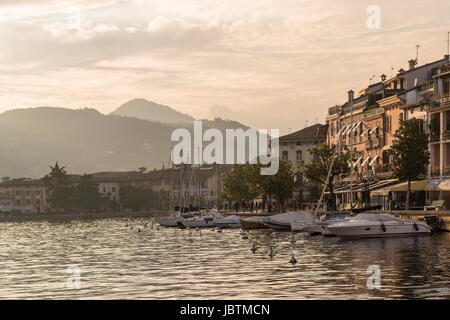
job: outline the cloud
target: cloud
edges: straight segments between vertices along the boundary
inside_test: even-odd
[[[306,120],[323,122],[328,106],[343,102],[349,89],[358,90],[368,84],[371,75],[389,74],[393,65],[397,71],[415,54],[415,43],[421,43],[420,59],[425,62],[440,58],[444,53],[450,3],[446,1],[410,1],[407,7],[396,1],[378,0],[382,15],[382,30],[376,31],[366,29],[366,9],[371,1],[286,0],[281,3],[274,0],[210,0],[206,1],[180,0],[156,0],[28,1],[0,2],[0,108],[6,108],[49,104],[70,107],[90,106],[108,112],[129,99],[143,97],[177,108],[198,118],[219,116],[239,120],[254,127],[302,128]],[[67,28],[67,5],[76,5],[81,7],[81,23],[78,29]]]

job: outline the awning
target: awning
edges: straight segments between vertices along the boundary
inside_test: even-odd
[[[354,192],[369,191],[372,193],[378,190],[374,190],[394,183],[399,180],[395,179],[387,179],[385,180],[375,181],[369,184],[369,185],[362,183],[354,183],[352,187],[353,191]],[[345,185],[347,186],[337,188],[335,189],[335,193],[346,193],[350,192],[350,185]]]
[[[406,192],[408,187],[408,183],[407,182],[404,182],[400,183],[383,188],[371,192],[371,195],[375,196],[388,195],[389,192]],[[411,184],[411,191],[424,191],[428,184],[428,179],[423,179],[425,180],[412,181]]]
[[[363,121],[360,121],[356,123],[357,124],[353,126],[353,128],[354,126],[353,131],[356,131],[358,127],[361,123]]]
[[[378,153],[370,162],[369,165],[372,166],[372,165],[377,158],[379,158],[379,157]]]
[[[423,179],[425,180],[412,181],[411,184],[411,191],[424,191],[428,183],[428,179]],[[392,192],[398,192],[407,191],[408,189],[408,184],[407,182],[403,182],[396,185],[390,187]]]
[[[378,128],[379,128],[378,124],[376,127],[372,129],[369,133],[371,134]]]
[[[425,190],[437,191],[441,190],[439,188],[439,184],[442,182],[439,180],[431,180],[427,185],[425,188]]]
[[[370,129],[370,127],[360,135],[361,137],[365,135]]]
[[[363,165],[372,157],[368,156],[361,165],[361,166],[365,166]]]
[[[426,185],[425,190],[438,191],[450,191],[450,179],[442,180],[435,179],[437,180],[432,180]]]

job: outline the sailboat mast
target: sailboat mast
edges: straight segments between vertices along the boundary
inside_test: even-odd
[[[353,178],[353,134],[354,130],[353,125],[353,103],[354,93],[351,89],[348,93],[350,109],[350,161],[350,211],[353,207],[353,184],[352,186]]]

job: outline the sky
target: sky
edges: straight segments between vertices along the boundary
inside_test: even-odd
[[[304,128],[306,124],[324,123],[328,107],[346,102],[348,89],[360,90],[382,74],[391,75],[401,68],[407,69],[407,61],[416,57],[416,45],[420,44],[418,65],[442,58],[447,51],[447,33],[450,29],[450,0],[386,1],[382,0],[90,0],[0,0],[0,112],[11,109],[41,106],[56,106],[76,109],[90,107],[107,114],[131,99],[142,98],[169,106],[200,119],[219,117],[236,120],[255,128],[278,128],[283,134]],[[379,7],[379,16],[369,9],[373,6]]]

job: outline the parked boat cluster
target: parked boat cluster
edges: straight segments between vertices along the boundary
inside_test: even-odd
[[[158,222],[161,226],[168,227],[191,228],[217,228],[218,233],[224,228],[242,228],[241,234],[244,239],[247,236],[244,230],[255,229],[272,229],[275,231],[282,231],[303,232],[313,235],[336,236],[344,238],[351,237],[375,237],[409,235],[421,235],[430,233],[432,228],[423,221],[417,221],[402,219],[389,214],[369,213],[362,213],[352,217],[340,217],[326,218],[326,216],[316,217],[312,212],[289,212],[264,217],[260,216],[242,218],[236,215],[224,217],[223,215],[215,213],[210,213],[203,215],[184,215],[160,218]],[[295,237],[290,240],[295,242]]]

